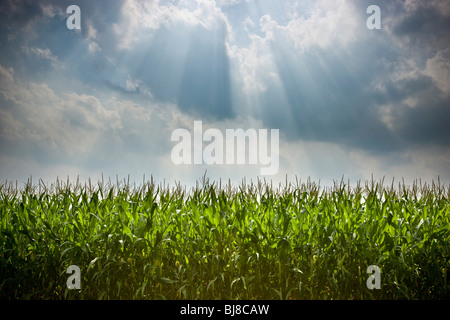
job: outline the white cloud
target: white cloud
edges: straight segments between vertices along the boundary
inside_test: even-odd
[[[293,59],[292,61],[302,61],[302,56],[304,52],[316,47],[323,49],[329,49],[339,55],[337,51],[356,41],[360,33],[366,29],[365,23],[355,13],[355,9],[351,1],[321,1],[313,2],[306,15],[299,15],[288,12],[289,19],[283,26],[270,15],[266,14],[259,18],[258,29],[255,31],[255,22],[247,16],[243,22],[243,27],[250,41],[247,46],[232,41],[235,37],[231,37],[228,43],[229,55],[232,59],[234,76],[233,81],[242,85],[236,87],[244,99],[250,100],[249,105],[258,104],[258,96],[270,90],[276,91],[284,89],[277,64],[280,60]],[[295,10],[296,4],[286,8]],[[292,68],[299,68],[298,65]],[[280,57],[280,53],[285,55]]]
[[[336,45],[345,45],[357,39],[358,31],[363,29],[361,21],[355,13],[356,10],[350,1],[341,0],[339,1],[317,1],[308,16],[295,16],[284,26],[279,24],[268,16],[261,17],[261,29],[269,39],[275,39],[273,35],[277,34],[276,39],[294,43],[294,49],[302,51],[306,50],[314,46],[318,46],[322,48],[335,47]]]
[[[134,44],[142,37],[151,35],[151,31],[159,29],[162,26],[170,26],[176,24],[180,24],[189,27],[200,25],[208,29],[214,28],[219,23],[225,23],[229,26],[224,15],[214,0],[206,0],[188,1],[183,7],[183,1],[177,5],[171,3],[165,4],[161,4],[159,0],[155,1],[127,0],[122,7],[121,17],[120,21],[113,26],[113,30],[120,41],[117,46],[121,49],[131,49]]]
[[[264,80],[269,72],[273,73],[276,68],[274,64],[273,56],[269,46],[266,44],[267,40],[257,35],[250,35],[251,43],[248,48],[239,47],[234,45],[230,47],[230,54],[237,66],[238,70],[237,80],[243,82],[243,91],[248,94],[263,92],[267,90],[267,84]]]
[[[23,47],[23,49],[27,54],[32,55],[41,59],[49,60],[53,68],[61,67],[64,67],[64,64],[53,54],[49,48],[41,49],[43,48],[35,47]]]
[[[395,118],[393,114],[393,110],[395,109],[395,106],[391,104],[386,104],[378,107],[378,113],[380,117],[380,120],[385,124],[387,128],[391,130],[391,131],[395,129]]]
[[[97,41],[97,31],[92,23],[87,23],[87,32],[86,39],[88,42],[88,49],[91,54],[101,51],[100,46]]]
[[[434,57],[427,60],[426,67],[423,73],[432,77],[435,84],[446,94],[450,94],[450,47],[444,50],[438,51]]]
[[[8,69],[0,65],[0,83],[5,90],[0,90],[0,97],[4,102],[4,106],[0,110],[2,116],[0,120],[2,138],[12,141],[30,141],[37,144],[43,148],[51,150],[63,150],[68,154],[87,153],[91,152],[98,142],[107,138],[121,139],[120,134],[130,132],[137,128],[147,131],[136,132],[136,136],[148,134],[156,126],[151,121],[161,122],[159,118],[153,119],[149,117],[152,111],[156,114],[162,114],[169,109],[166,105],[163,110],[157,104],[151,104],[147,107],[125,100],[118,100],[113,97],[107,100],[101,100],[95,96],[71,92],[65,93],[57,93],[45,83],[23,82],[14,78],[14,69]],[[161,123],[157,130],[161,130],[165,126]],[[115,132],[117,137],[111,137]],[[141,138],[145,140],[145,136]]]
[[[114,119],[118,116],[103,108],[97,98],[71,93],[66,96],[55,93],[47,84],[31,82],[23,83],[12,78],[8,75],[2,78],[2,83],[6,82],[9,89],[8,93],[1,92],[1,97],[8,103],[12,103],[11,107],[2,109],[1,125],[2,129],[2,138],[13,141],[25,141],[34,143],[48,150],[54,150],[61,149],[70,154],[89,151],[98,139],[99,131],[105,129],[106,121],[114,124]],[[87,126],[91,130],[84,130]]]
[[[8,93],[11,89],[14,84],[14,69],[10,67],[8,68],[5,67],[0,64],[0,84],[1,84],[0,88],[0,92],[4,95],[8,95]]]

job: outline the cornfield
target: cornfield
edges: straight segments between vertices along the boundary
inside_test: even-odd
[[[49,186],[40,181],[36,186],[30,180],[22,187],[5,182],[0,187],[0,298],[5,299],[198,299],[202,300],[223,299],[294,299],[448,299],[450,295],[450,250],[449,189],[439,183],[423,184],[416,181],[411,187],[401,183],[384,186],[382,182],[368,181],[351,188],[350,183],[336,182],[333,187],[325,188],[311,181],[280,184],[276,187],[264,181],[237,184],[214,182],[204,177],[189,191],[178,183],[171,187],[151,180],[137,186],[124,180],[82,184],[59,181]],[[81,289],[69,289],[66,282],[70,275],[66,271],[71,264],[80,267]],[[366,282],[370,275],[366,269],[372,265],[379,266],[381,289],[369,289]]]

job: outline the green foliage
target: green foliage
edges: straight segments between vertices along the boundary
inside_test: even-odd
[[[276,189],[262,182],[234,186],[211,183],[204,177],[203,182],[188,192],[178,184],[171,188],[155,184],[152,180],[134,188],[128,183],[85,185],[58,182],[51,186],[26,184],[22,191],[5,183],[0,188],[0,297],[4,299],[449,299],[450,285],[449,272],[450,264],[449,190],[438,184],[388,187],[372,182],[352,188],[342,182],[324,190],[312,182],[281,185]],[[75,264],[81,268],[81,290],[69,290],[66,285],[68,266]],[[369,290],[366,285],[368,265],[378,265],[381,269],[381,289]]]

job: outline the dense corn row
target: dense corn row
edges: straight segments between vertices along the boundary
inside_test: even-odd
[[[13,299],[324,299],[449,299],[450,234],[448,189],[437,185],[386,187],[374,182],[352,188],[342,182],[329,189],[322,189],[312,182],[281,185],[276,189],[265,183],[234,185],[212,184],[205,178],[197,187],[187,191],[177,184],[173,189],[149,181],[137,188],[126,184],[86,186],[59,183],[50,187],[28,184],[20,190],[5,183],[0,188],[0,298]],[[66,269],[70,265],[78,265],[81,271],[81,289],[68,290]],[[381,289],[369,290],[366,284],[369,275],[366,271],[370,264],[381,268]]]

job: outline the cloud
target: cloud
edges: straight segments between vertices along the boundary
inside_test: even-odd
[[[118,47],[122,49],[132,49],[142,38],[145,33],[146,39],[150,39],[154,31],[163,28],[169,28],[173,26],[182,26],[190,28],[200,26],[206,29],[210,30],[214,28],[219,24],[226,23],[226,19],[219,8],[216,5],[215,1],[207,0],[190,1],[182,2],[176,5],[169,3],[162,4],[161,1],[155,1],[125,0],[121,11],[121,15],[117,22],[113,24],[113,28],[118,40]]]
[[[280,25],[276,22],[266,15],[261,18],[261,30],[266,33],[266,37],[272,38],[275,33],[280,33],[276,40],[289,42],[293,44],[296,50],[304,51],[314,46],[321,48],[327,48],[338,45],[342,46],[355,41],[361,24],[361,20],[358,15],[354,14],[356,8],[348,1],[318,1],[311,12],[307,17],[301,16],[294,16],[286,26]]]
[[[449,46],[447,40],[450,35],[450,10],[447,1],[437,0],[439,1],[408,1],[403,4],[402,10],[396,10],[397,15],[389,18],[388,25],[392,30],[392,34],[396,36],[405,46],[417,48],[419,53],[424,54],[428,54],[438,50],[444,49]]]
[[[371,169],[379,174],[401,172],[411,175],[416,171],[428,177],[438,171],[448,174],[448,154],[450,134],[446,121],[450,116],[450,63],[449,30],[450,9],[447,2],[438,0],[378,1],[382,16],[381,30],[368,30],[366,26],[368,0],[310,1],[155,1],[130,0],[122,1],[78,1],[82,15],[82,31],[74,32],[65,27],[66,7],[73,2],[56,0],[36,1],[21,0],[0,2],[0,115],[1,173],[28,164],[31,171],[44,168],[47,173],[82,171],[86,174],[105,170],[126,172],[151,171],[188,178],[204,172],[205,167],[181,168],[167,163],[170,158],[170,132],[179,127],[191,128],[194,120],[202,120],[205,125],[220,128],[252,127],[280,129],[281,149],[280,172],[306,171],[320,177],[353,173],[354,177],[367,177]],[[217,177],[229,175],[250,177],[254,172],[251,168],[215,167],[209,171]]]
[[[432,78],[434,83],[438,87],[446,94],[450,94],[450,46],[445,49],[437,52],[435,56],[427,60],[426,67],[424,73]]]
[[[49,62],[53,68],[63,68],[64,64],[53,54],[49,48],[41,49],[43,48],[33,47],[22,47],[25,52],[25,53],[37,58],[37,59],[50,61]]]
[[[104,109],[97,98],[83,95],[69,94],[65,96],[61,96],[56,93],[44,83],[29,82],[24,84],[14,78],[12,69],[7,70],[1,66],[1,82],[8,88],[8,92],[2,92],[1,98],[2,102],[2,112],[4,116],[1,124],[3,141],[30,142],[34,143],[45,152],[57,151],[72,155],[81,152],[89,152],[96,141],[100,132],[106,130],[106,126],[112,128],[117,127],[118,117]]]
[[[21,1],[3,1],[0,5],[0,12],[3,18],[3,24],[8,26],[11,30],[14,27],[22,28],[28,31],[32,31],[31,24],[44,15],[45,12],[39,2],[30,0],[23,0]]]
[[[120,100],[114,97],[104,100],[91,95],[70,93],[57,93],[45,84],[17,79],[13,69],[0,66],[0,83],[3,90],[0,91],[0,143],[2,147],[2,157],[18,157],[23,160],[36,161],[45,166],[49,164],[79,166],[84,168],[109,170],[128,157],[152,157],[152,152],[157,154],[170,152],[170,147],[165,139],[154,139],[160,135],[171,137],[167,125],[177,112],[173,106],[150,103],[144,106],[129,100]]]
[[[250,43],[246,48],[236,44],[231,46],[232,64],[236,66],[233,80],[243,82],[240,91],[244,102],[259,105],[242,108],[254,116],[259,115],[266,126],[281,129],[289,141],[301,140],[328,142],[368,151],[375,154],[409,149],[413,146],[424,146],[429,143],[448,144],[450,130],[446,129],[443,120],[448,118],[448,97],[438,91],[446,91],[448,87],[448,58],[446,49],[440,49],[446,38],[443,31],[438,32],[436,37],[428,42],[423,50],[408,42],[399,30],[404,27],[406,34],[414,34],[407,22],[412,17],[421,16],[427,29],[414,31],[425,41],[428,37],[426,32],[445,26],[445,16],[436,20],[438,1],[431,5],[428,14],[417,13],[426,5],[422,4],[403,13],[398,13],[402,8],[397,3],[387,2],[381,4],[384,29],[373,32],[366,28],[365,4],[354,1],[317,1],[306,14],[293,14],[285,24],[281,24],[269,15],[262,16],[259,25],[259,32],[247,29]],[[431,56],[422,63],[422,58],[427,56],[428,52],[434,52]],[[410,54],[413,49],[421,53]]]
[[[229,25],[213,1],[197,1],[195,8],[177,7],[171,4],[163,5],[156,2],[127,1],[124,5],[121,17],[114,27],[114,31],[118,39],[122,39],[117,44],[117,51],[113,50],[105,53],[113,58],[114,63],[119,63],[126,69],[130,76],[146,85],[157,100],[176,103],[180,109],[186,112],[211,118],[225,118],[233,116],[230,95],[229,61],[225,44]],[[116,60],[119,55],[121,60]]]
[[[255,91],[265,92],[272,80],[276,81],[280,79],[276,64],[276,55],[289,54],[295,57],[313,47],[317,47],[327,49],[339,43],[342,45],[355,39],[358,21],[353,13],[354,9],[352,5],[345,1],[331,2],[318,1],[308,16],[299,16],[293,14],[293,18],[285,25],[281,25],[268,14],[261,16],[259,20],[259,28],[256,30],[244,28],[247,32],[250,43],[248,47],[244,47],[239,44],[230,44],[230,54],[238,66],[238,78],[243,79],[243,89],[246,95]],[[247,16],[244,21],[245,26],[255,27],[255,22]]]

